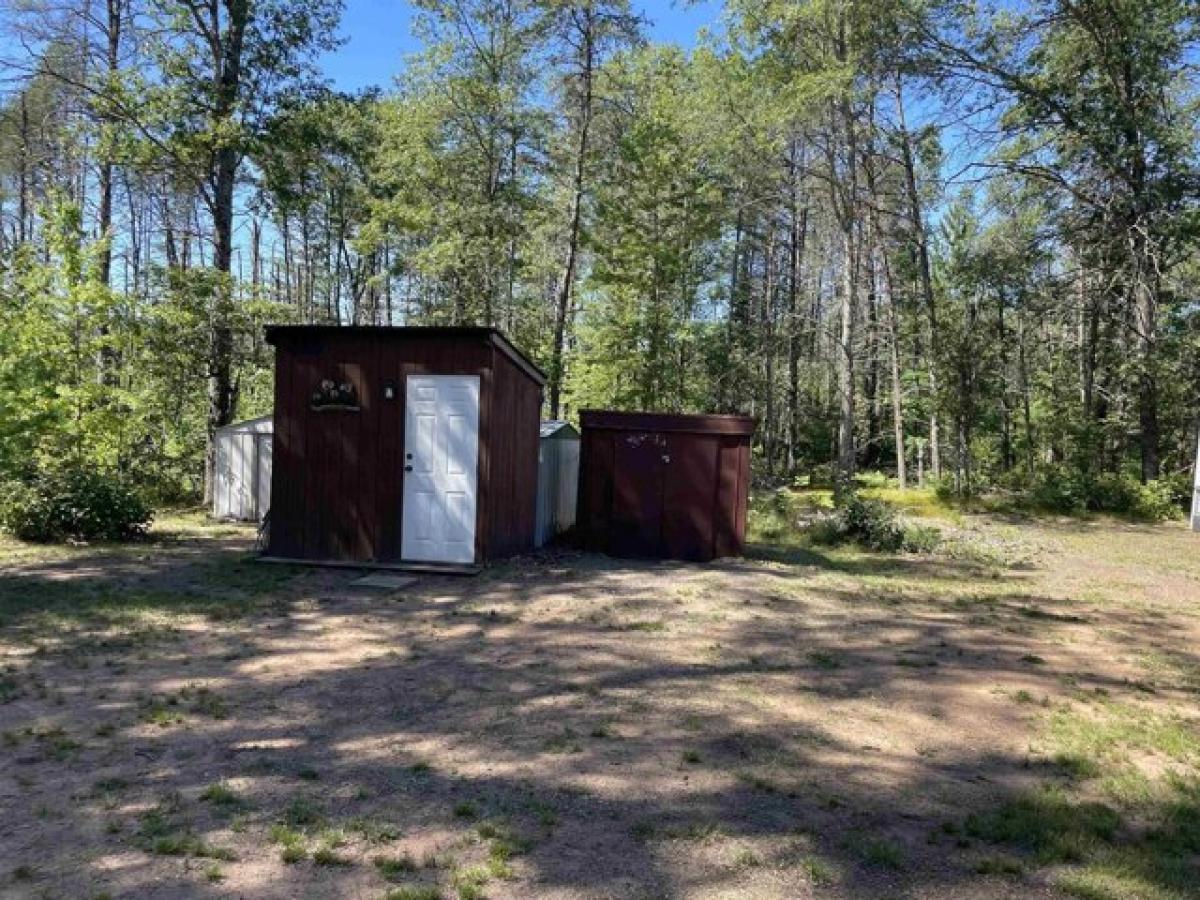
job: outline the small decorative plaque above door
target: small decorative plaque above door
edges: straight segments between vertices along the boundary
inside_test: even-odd
[[[313,391],[310,400],[310,408],[317,411],[333,410],[350,411],[356,411],[360,410],[358,393],[356,387],[351,382],[338,382],[331,379],[323,379]]]

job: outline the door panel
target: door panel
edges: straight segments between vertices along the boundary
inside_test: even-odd
[[[406,435],[402,525],[402,557],[410,561],[468,563],[475,562],[475,544],[479,427],[479,378],[475,376],[408,376],[406,394]]]
[[[669,440],[665,478],[663,536],[666,555],[672,558],[691,560],[707,560],[713,557],[713,520],[714,486],[717,480],[718,442],[714,437],[686,434],[671,434]]]
[[[661,556],[663,505],[663,479],[667,450],[666,440],[662,434],[629,432],[616,435],[614,441],[612,520],[609,536],[609,551],[618,556]]]

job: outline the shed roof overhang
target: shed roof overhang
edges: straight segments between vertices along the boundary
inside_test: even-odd
[[[641,412],[624,412],[600,410],[585,410],[580,413],[581,428],[652,432],[678,432],[735,435],[752,435],[756,421],[752,417],[736,415],[696,415]]]
[[[466,326],[371,326],[307,325],[270,325],[265,327],[266,341],[275,346],[293,336],[300,337],[318,334],[363,334],[376,336],[412,339],[430,338],[461,339],[479,338],[490,342],[530,378],[540,385],[545,385],[548,376],[498,329],[490,327]]]

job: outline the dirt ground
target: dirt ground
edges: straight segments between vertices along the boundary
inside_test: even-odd
[[[961,539],[930,556],[886,556],[763,542],[748,559],[705,565],[621,561],[566,551],[518,560],[468,580],[426,576],[400,591],[355,587],[358,571],[288,568],[254,562],[249,530],[179,519],[159,525],[153,543],[129,548],[40,548],[0,542],[0,897],[454,898],[1200,897],[1200,538],[1181,527],[973,517],[952,526]]]

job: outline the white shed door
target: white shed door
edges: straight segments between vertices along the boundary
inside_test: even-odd
[[[479,426],[479,378],[475,376],[411,376],[407,378],[402,536],[402,553],[404,560],[457,563],[475,562],[475,544]]]

